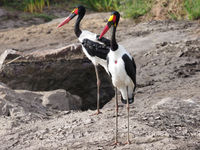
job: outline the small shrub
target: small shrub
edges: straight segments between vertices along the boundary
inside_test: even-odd
[[[189,19],[194,20],[195,19],[199,19],[200,17],[200,0],[184,0],[184,6],[188,14]]]
[[[178,20],[178,16],[177,18],[176,14],[169,12],[168,13],[171,19],[176,20]]]

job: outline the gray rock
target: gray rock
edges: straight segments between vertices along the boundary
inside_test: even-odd
[[[43,92],[35,92],[23,90],[13,90],[9,88],[3,84],[0,83],[0,116],[6,116],[11,117],[14,119],[20,120],[24,122],[24,121],[28,121],[33,119],[37,119],[48,118],[48,114],[49,108],[53,108],[53,109],[69,111],[70,110],[80,110],[82,105],[82,101],[80,97],[71,94],[62,89],[53,91]]]

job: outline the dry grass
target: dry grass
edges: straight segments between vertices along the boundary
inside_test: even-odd
[[[152,6],[151,11],[143,17],[143,19],[148,20],[159,20],[172,19],[177,20],[185,18],[186,14],[186,13],[183,8],[184,6],[183,0],[155,0],[153,5]]]

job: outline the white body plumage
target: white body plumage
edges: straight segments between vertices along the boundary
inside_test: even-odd
[[[123,46],[119,45],[118,44],[118,49],[115,51],[110,50],[110,53],[109,51],[108,56],[109,60],[108,69],[112,77],[112,82],[115,87],[121,92],[123,99],[124,99],[132,98],[133,96],[133,91],[135,86],[132,80],[128,75],[125,69],[125,63],[122,57],[125,54],[127,54],[130,59],[132,60],[132,59],[131,55],[127,52]],[[128,98],[127,97],[127,86],[128,88]]]

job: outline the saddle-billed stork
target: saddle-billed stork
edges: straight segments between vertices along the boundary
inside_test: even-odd
[[[108,70],[110,75],[112,79],[112,82],[115,87],[116,101],[116,125],[115,144],[119,143],[118,142],[117,136],[118,132],[118,105],[117,92],[117,88],[121,93],[121,97],[122,103],[123,103],[127,104],[128,124],[127,140],[127,144],[131,143],[130,142],[129,137],[129,104],[133,103],[134,101],[134,97],[136,86],[136,65],[134,60],[131,56],[125,49],[123,46],[117,44],[115,36],[116,32],[116,28],[117,28],[120,17],[120,16],[119,12],[115,11],[113,11],[106,25],[99,38],[101,39],[103,36],[109,29],[112,25],[112,34],[110,44],[111,44],[110,51],[107,56],[107,60]]]
[[[86,30],[81,30],[80,27],[80,23],[84,16],[86,11],[85,7],[81,5],[77,6],[66,19],[58,25],[58,28],[66,24],[71,20],[77,15],[78,15],[78,17],[76,21],[74,31],[80,42],[81,42],[83,51],[88,58],[94,65],[96,74],[97,82],[97,113],[94,114],[98,114],[100,113],[99,106],[99,101],[100,97],[99,94],[100,86],[100,82],[98,70],[98,67],[96,67],[100,64],[108,73],[107,66],[107,60],[106,62],[107,55],[110,49],[109,47],[110,45],[110,40],[109,40],[105,38],[99,39],[99,35],[96,34]]]

